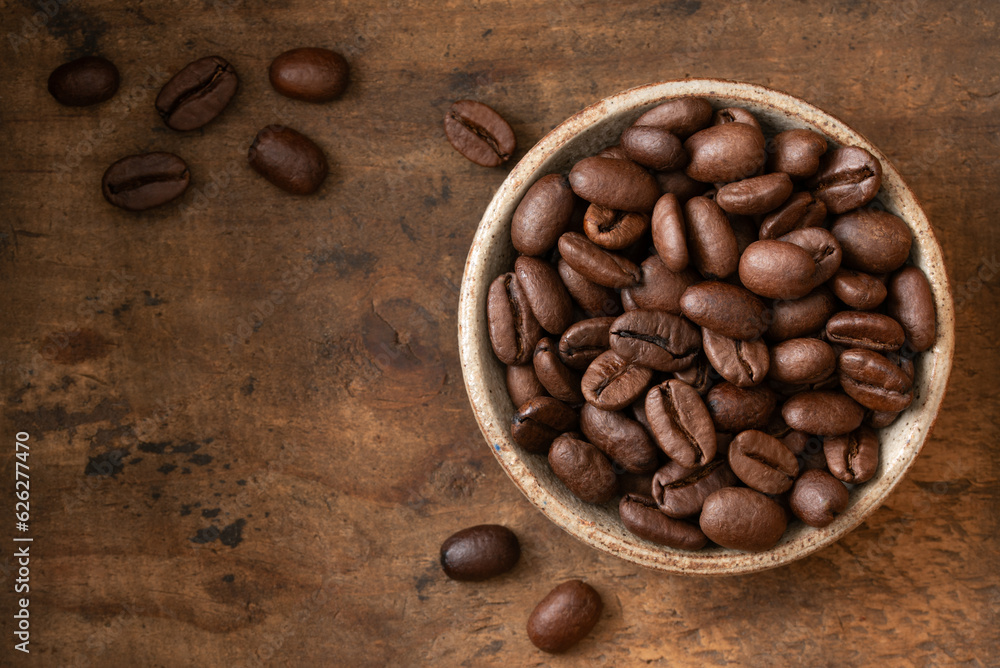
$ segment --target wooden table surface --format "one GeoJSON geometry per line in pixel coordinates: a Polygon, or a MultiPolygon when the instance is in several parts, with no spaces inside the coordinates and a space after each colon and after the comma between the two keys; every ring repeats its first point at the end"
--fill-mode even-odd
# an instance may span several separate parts
{"type": "Polygon", "coordinates": [[[1000,82],[997,3],[930,0],[735,3],[683,0],[658,2],[351,2],[208,0],[196,3],[26,0],[3,3],[0,81],[0,240],[1,508],[13,510],[15,433],[31,434],[30,657],[14,651],[14,521],[1,521],[0,664],[45,666],[720,665],[1000,666],[1000,494],[998,490],[998,369],[1000,82]],[[910,474],[872,518],[839,543],[788,567],[747,577],[700,579],[659,574],[591,550],[551,524],[518,493],[488,451],[468,405],[457,354],[456,306],[465,258],[479,217],[509,168],[483,169],[456,155],[444,138],[441,119],[452,100],[471,97],[492,105],[513,124],[520,145],[513,161],[561,120],[603,96],[646,82],[703,75],[759,82],[803,97],[854,125],[890,156],[923,203],[949,263],[957,307],[958,348],[951,383],[936,429],[910,474]],[[179,134],[164,127],[151,104],[161,85],[184,63],[214,53],[228,58],[241,76],[240,91],[223,115],[201,131],[179,134]],[[246,149],[259,127],[283,122],[313,137],[330,156],[332,173],[318,194],[300,199],[275,189],[246,167],[246,149]],[[170,150],[189,162],[193,183],[181,201],[141,215],[106,205],[98,185],[105,167],[124,154],[170,150]],[[563,658],[544,655],[529,644],[523,627],[530,610],[553,585],[572,576],[587,579],[603,595],[606,612],[591,635],[563,658]],[[479,585],[450,582],[437,565],[439,543],[459,527],[504,522],[521,536],[524,556],[514,572],[479,585]],[[332,47],[350,59],[353,79],[343,99],[321,106],[287,100],[269,88],[266,66],[277,53],[302,44],[332,47]],[[61,108],[44,89],[49,71],[69,58],[94,52],[111,58],[123,73],[116,98],[92,109],[61,108]]]}

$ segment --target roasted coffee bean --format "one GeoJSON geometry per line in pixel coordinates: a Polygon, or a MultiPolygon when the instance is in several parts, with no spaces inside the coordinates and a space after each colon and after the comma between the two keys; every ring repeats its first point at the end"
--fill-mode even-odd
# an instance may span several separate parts
{"type": "Polygon", "coordinates": [[[567,433],[556,438],[551,445],[548,455],[548,461],[553,472],[569,489],[572,493],[584,502],[598,504],[608,502],[617,492],[617,479],[610,461],[596,446],[580,438],[581,434],[567,433]]]}
{"type": "Polygon", "coordinates": [[[787,522],[784,510],[772,499],[752,489],[733,487],[728,487],[718,490],[706,499],[700,518],[701,529],[709,539],[725,548],[754,552],[766,551],[775,546],[785,531],[787,522]]]}
{"type": "Polygon", "coordinates": [[[564,259],[560,258],[557,264],[557,270],[568,291],[576,302],[589,317],[612,316],[623,312],[619,296],[613,289],[598,285],[589,280],[570,266],[564,259]]]}
{"type": "Polygon", "coordinates": [[[748,387],[761,383],[767,374],[769,367],[769,352],[766,344],[759,339],[752,341],[743,341],[723,336],[703,327],[702,332],[702,343],[708,360],[724,379],[740,387],[748,387]]]}
{"type": "Polygon", "coordinates": [[[853,399],[843,393],[831,391],[805,391],[790,397],[782,406],[781,415],[790,427],[807,433],[825,436],[837,436],[846,434],[858,428],[864,416],[864,409],[853,399]]]}
{"type": "Polygon", "coordinates": [[[221,56],[210,56],[194,61],[183,68],[162,87],[155,101],[155,107],[167,126],[178,131],[187,131],[197,129],[209,123],[223,111],[237,91],[238,77],[233,67],[221,56]]]}
{"type": "Polygon", "coordinates": [[[713,125],[722,125],[728,123],[743,123],[754,127],[758,130],[762,130],[755,116],[749,111],[740,107],[728,107],[716,111],[713,116],[713,125]]]}
{"type": "Polygon", "coordinates": [[[706,405],[717,429],[726,432],[738,432],[750,429],[761,429],[765,428],[777,404],[777,395],[766,384],[745,388],[741,388],[729,382],[722,382],[711,388],[706,397],[706,405]]]}
{"type": "Polygon", "coordinates": [[[845,392],[864,407],[884,412],[898,412],[908,407],[912,401],[912,379],[902,370],[883,355],[870,350],[856,348],[844,351],[840,356],[838,362],[840,382],[845,392]]]}
{"type": "Polygon", "coordinates": [[[547,392],[535,373],[533,363],[519,366],[506,366],[506,384],[510,397],[515,408],[538,396],[545,396],[547,392]]]}
{"type": "Polygon", "coordinates": [[[790,196],[787,201],[764,218],[759,229],[759,240],[776,239],[796,229],[822,226],[826,216],[826,206],[821,200],[817,200],[808,192],[799,192],[790,196]]]}
{"type": "Polygon", "coordinates": [[[588,319],[579,321],[570,326],[563,334],[559,343],[559,356],[568,367],[575,369],[584,369],[599,355],[610,348],[610,327],[615,320],[614,316],[588,319]]]}
{"type": "Polygon", "coordinates": [[[739,262],[739,278],[743,285],[755,294],[782,300],[793,300],[806,296],[816,285],[816,265],[810,253],[797,245],[786,241],[774,240],[760,240],[751,244],[742,255],[739,262]]]}
{"type": "Polygon", "coordinates": [[[668,172],[655,172],[654,176],[658,183],[662,192],[672,194],[676,196],[680,205],[683,205],[686,201],[692,197],[700,195],[710,188],[709,184],[703,183],[690,178],[682,169],[668,172]]]}
{"type": "Polygon", "coordinates": [[[649,228],[650,222],[649,215],[642,213],[618,211],[594,204],[587,209],[584,219],[584,232],[590,240],[603,248],[614,250],[624,249],[636,242],[645,232],[649,228]]]}
{"type": "Polygon", "coordinates": [[[794,230],[780,237],[778,241],[782,241],[795,244],[810,254],[815,265],[814,282],[817,285],[824,283],[832,277],[840,267],[842,256],[842,249],[834,236],[827,230],[821,227],[809,227],[794,230]]]}
{"type": "Polygon", "coordinates": [[[154,152],[128,156],[117,161],[108,168],[102,177],[102,192],[106,200],[117,207],[131,211],[141,211],[161,205],[174,199],[182,194],[189,184],[190,176],[186,163],[176,155],[164,152],[154,152]]]}
{"type": "Polygon", "coordinates": [[[444,119],[445,134],[456,151],[471,161],[485,167],[496,167],[509,160],[516,147],[516,138],[512,129],[499,113],[485,104],[471,100],[459,100],[452,104],[444,119]]]}
{"type": "Polygon", "coordinates": [[[900,413],[897,412],[868,411],[864,420],[864,424],[874,429],[881,429],[887,427],[894,422],[900,413]]]}
{"type": "Polygon", "coordinates": [[[532,453],[545,453],[554,439],[563,433],[577,429],[579,421],[577,412],[562,402],[551,397],[538,396],[521,405],[512,418],[511,434],[513,439],[519,446],[532,453]]]}
{"type": "Polygon", "coordinates": [[[329,169],[326,157],[321,149],[308,137],[290,128],[279,125],[271,125],[262,129],[256,136],[248,152],[248,160],[251,167],[271,183],[292,194],[307,195],[316,191],[326,178],[329,169]]]}
{"type": "Polygon", "coordinates": [[[837,357],[832,347],[823,341],[813,338],[794,338],[779,343],[770,349],[770,368],[768,377],[774,381],[796,385],[820,383],[830,377],[837,368],[837,357]]]}
{"type": "Polygon", "coordinates": [[[651,369],[662,371],[675,371],[691,365],[695,356],[702,349],[699,330],[685,318],[662,311],[644,310],[634,310],[627,312],[615,320],[610,327],[610,348],[624,358],[651,369]]]}
{"type": "Polygon", "coordinates": [[[849,434],[825,439],[823,446],[827,464],[831,475],[844,482],[854,484],[864,483],[871,479],[877,471],[879,459],[879,442],[877,434],[870,428],[863,426],[849,434]]]}
{"type": "Polygon", "coordinates": [[[878,307],[885,299],[887,295],[887,289],[883,282],[870,274],[848,269],[841,268],[834,275],[830,281],[830,286],[835,295],[849,307],[856,310],[871,310],[878,307]]]}
{"type": "Polygon", "coordinates": [[[765,214],[775,209],[787,200],[793,188],[789,175],[779,172],[769,174],[753,177],[723,185],[717,192],[715,200],[722,209],[732,214],[749,215],[765,214]]]}
{"type": "Polygon", "coordinates": [[[699,395],[704,397],[711,388],[714,382],[719,378],[718,374],[715,370],[709,363],[703,354],[697,356],[691,366],[686,369],[673,372],[673,377],[686,383],[692,386],[699,395]]]}
{"type": "Polygon", "coordinates": [[[766,160],[765,143],[763,135],[759,129],[743,123],[729,123],[709,127],[694,134],[685,141],[684,146],[689,155],[689,163],[685,170],[688,176],[699,181],[711,183],[728,183],[752,176],[759,170],[766,160]]]}
{"type": "Polygon", "coordinates": [[[888,212],[872,209],[860,209],[837,217],[830,231],[837,239],[843,251],[843,265],[848,268],[875,274],[893,271],[903,265],[907,258],[912,244],[912,235],[904,220],[888,212]]]}
{"type": "Polygon", "coordinates": [[[692,387],[679,380],[670,380],[652,388],[646,396],[645,411],[652,435],[658,446],[673,460],[683,467],[692,468],[705,466],[715,457],[716,449],[715,428],[704,401],[692,387]]]}
{"type": "Polygon", "coordinates": [[[497,277],[490,286],[487,298],[487,322],[491,342],[494,352],[501,362],[514,366],[524,364],[531,361],[535,346],[541,337],[541,327],[532,312],[523,288],[514,273],[510,272],[497,277]]]}
{"type": "Polygon", "coordinates": [[[587,636],[599,620],[603,609],[603,604],[599,594],[589,585],[579,580],[570,580],[557,586],[535,607],[527,622],[527,633],[532,643],[541,650],[551,653],[561,653],[571,648],[587,636]]]}
{"type": "Polygon", "coordinates": [[[629,306],[631,310],[639,309],[664,311],[677,315],[681,314],[680,299],[686,289],[700,280],[696,273],[690,269],[679,272],[675,272],[666,267],[659,257],[655,254],[647,258],[640,267],[641,277],[637,285],[623,289],[621,294],[623,302],[629,306]]]}
{"type": "Polygon", "coordinates": [[[583,397],[580,387],[580,376],[565,365],[558,356],[556,344],[550,338],[546,337],[539,340],[535,348],[533,359],[533,364],[537,378],[551,396],[570,404],[576,404],[583,403],[583,397]]]}
{"type": "Polygon", "coordinates": [[[689,136],[707,126],[711,121],[713,110],[711,105],[706,99],[695,97],[682,97],[665,102],[647,111],[636,120],[634,126],[648,125],[661,127],[682,138],[689,136]]]}
{"type": "Polygon", "coordinates": [[[604,148],[595,155],[598,157],[603,157],[617,159],[629,159],[624,149],[621,145],[615,145],[604,148]]]}
{"type": "Polygon", "coordinates": [[[445,540],[440,549],[440,563],[446,575],[452,579],[462,581],[482,581],[510,571],[517,563],[520,557],[520,546],[516,535],[508,527],[492,524],[484,524],[470,527],[456,532],[445,540]]]}
{"type": "Polygon", "coordinates": [[[933,295],[927,278],[919,268],[910,266],[901,270],[890,279],[888,289],[887,313],[902,326],[910,347],[917,352],[925,351],[933,345],[936,335],[936,312],[933,295]]]}
{"type": "Polygon", "coordinates": [[[842,482],[825,471],[812,469],[804,472],[795,483],[789,499],[790,506],[793,513],[806,524],[820,528],[828,525],[847,508],[849,492],[842,482]]]}
{"type": "Polygon", "coordinates": [[[824,287],[820,287],[800,299],[775,301],[770,312],[770,322],[765,336],[772,341],[780,341],[818,332],[824,328],[826,321],[836,312],[836,303],[830,292],[824,287]]]}
{"type": "Polygon", "coordinates": [[[530,256],[519,256],[515,263],[515,273],[526,297],[531,311],[543,329],[554,334],[561,334],[573,321],[571,298],[555,269],[548,263],[530,256]]]}
{"type": "Polygon", "coordinates": [[[905,340],[905,334],[899,323],[890,317],[882,314],[866,311],[845,311],[836,314],[829,319],[826,326],[826,337],[830,342],[847,347],[864,348],[881,352],[897,350],[902,346],[905,340]]]}
{"type": "Polygon", "coordinates": [[[340,53],[324,48],[304,47],[290,50],[281,54],[273,60],[269,68],[269,79],[272,86],[278,93],[290,98],[317,103],[327,102],[335,99],[341,95],[347,86],[349,73],[348,63],[340,53]]]}
{"type": "Polygon", "coordinates": [[[657,450],[649,435],[640,423],[627,417],[624,413],[615,411],[605,411],[589,404],[584,404],[580,412],[580,429],[589,441],[627,472],[634,473],[651,473],[658,468],[657,450]]]}
{"type": "Polygon", "coordinates": [[[564,233],[569,225],[574,208],[575,198],[567,178],[560,174],[549,174],[536,181],[527,191],[515,210],[511,224],[511,239],[515,248],[523,254],[538,256],[546,253],[554,247],[560,235],[564,233]]]}
{"type": "Polygon", "coordinates": [[[653,169],[667,171],[679,169],[685,166],[687,162],[687,155],[684,150],[682,143],[678,137],[662,127],[640,125],[627,128],[621,136],[621,146],[628,158],[639,164],[653,169]]]}
{"type": "Polygon", "coordinates": [[[654,246],[659,257],[667,268],[674,272],[681,272],[687,267],[689,258],[688,254],[685,227],[682,206],[677,196],[668,192],[659,199],[652,213],[651,226],[654,246]]]}
{"type": "Polygon", "coordinates": [[[625,258],[605,250],[595,244],[583,235],[576,232],[566,232],[559,238],[558,247],[563,260],[589,281],[610,288],[624,288],[637,284],[641,276],[639,268],[633,263],[625,258]]]}
{"type": "Polygon", "coordinates": [[[679,519],[693,516],[701,512],[705,499],[718,490],[737,484],[737,479],[723,459],[716,458],[702,468],[692,469],[681,466],[678,462],[672,461],[660,468],[653,477],[652,490],[653,497],[660,511],[667,516],[679,519]]]}
{"type": "Polygon", "coordinates": [[[819,168],[816,173],[807,183],[814,196],[825,203],[830,213],[839,214],[864,205],[872,200],[878,192],[881,185],[882,169],[880,162],[870,153],[861,147],[842,147],[827,153],[821,158],[819,168]]]}
{"type": "Polygon", "coordinates": [[[569,182],[574,192],[588,202],[623,211],[651,212],[661,194],[658,183],[647,170],[630,160],[625,160],[592,156],[583,159],[576,163],[569,174],[569,182]]]}
{"type": "Polygon", "coordinates": [[[643,395],[652,378],[653,371],[621,356],[613,350],[609,350],[596,358],[587,369],[582,380],[582,391],[587,402],[605,410],[621,410],[643,395]]]}
{"type": "Polygon", "coordinates": [[[87,56],[59,65],[49,76],[47,85],[48,91],[56,101],[63,105],[76,107],[93,105],[107,100],[114,96],[118,89],[120,81],[119,72],[115,65],[105,58],[94,56],[87,56]]]}
{"type": "Polygon", "coordinates": [[[689,260],[704,277],[711,279],[721,279],[731,275],[736,271],[739,260],[739,249],[733,230],[725,213],[717,203],[703,196],[690,198],[684,205],[689,260]]]}
{"type": "Polygon", "coordinates": [[[761,431],[747,430],[738,434],[730,444],[728,454],[728,462],[734,474],[748,486],[764,494],[780,494],[790,489],[799,471],[795,455],[779,440],[761,431]]]}
{"type": "Polygon", "coordinates": [[[750,340],[759,337],[768,327],[765,305],[760,299],[744,288],[738,286],[716,281],[706,281],[689,287],[682,295],[680,304],[683,315],[696,324],[728,337],[743,340],[750,340]]]}
{"type": "Polygon", "coordinates": [[[707,539],[699,527],[686,522],[668,517],[658,509],[655,500],[647,494],[627,494],[620,499],[619,514],[624,525],[630,532],[646,540],[677,549],[698,550],[705,546],[707,539]]]}
{"type": "Polygon", "coordinates": [[[817,133],[806,129],[792,129],[777,134],[773,139],[772,146],[773,150],[768,161],[768,170],[774,172],[784,172],[794,179],[802,179],[810,177],[818,171],[821,157],[827,150],[827,140],[817,133]]]}

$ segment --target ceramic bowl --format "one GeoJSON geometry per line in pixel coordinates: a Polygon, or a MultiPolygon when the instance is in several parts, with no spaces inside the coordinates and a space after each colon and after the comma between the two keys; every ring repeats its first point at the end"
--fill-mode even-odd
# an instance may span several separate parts
{"type": "Polygon", "coordinates": [[[554,129],[529,150],[501,185],[480,221],[465,267],[458,314],[460,352],[464,378],[472,407],[488,446],[516,487],[553,522],[590,546],[647,567],[680,574],[716,575],[747,573],[780,566],[810,554],[838,540],[868,517],[886,498],[914,462],[931,429],[940,408],[951,368],[954,345],[953,303],[940,248],[923,210],[895,167],[879,149],[846,123],[791,95],[748,83],[707,79],[671,81],[641,86],[610,96],[580,111],[554,129]],[[832,145],[861,145],[880,160],[885,172],[877,203],[906,221],[913,233],[912,262],[924,271],[931,285],[937,311],[937,338],[933,348],[917,357],[914,401],[891,426],[880,431],[881,457],[876,477],[852,490],[848,509],[826,528],[814,528],[794,521],[776,546],[766,552],[748,553],[715,547],[695,552],[676,550],[646,541],[626,531],[618,516],[617,500],[605,505],[591,505],[578,500],[552,473],[544,456],[526,453],[511,440],[509,428],[514,408],[506,390],[504,367],[492,353],[485,314],[488,286],[497,275],[511,270],[516,254],[509,237],[512,213],[528,188],[542,175],[567,172],[576,161],[616,143],[622,131],[646,110],[666,100],[689,95],[706,97],[716,108],[739,105],[755,113],[767,135],[792,128],[807,128],[823,134],[832,145]]]}

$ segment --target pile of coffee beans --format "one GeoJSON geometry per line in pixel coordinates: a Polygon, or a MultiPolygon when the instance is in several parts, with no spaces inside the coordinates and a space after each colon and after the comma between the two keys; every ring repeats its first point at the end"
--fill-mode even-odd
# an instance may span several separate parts
{"type": "MultiPolygon", "coordinates": [[[[672,547],[696,551],[711,542],[734,550],[761,551],[773,548],[793,520],[824,527],[847,508],[850,487],[873,478],[879,461],[878,429],[889,425],[913,401],[914,357],[935,342],[935,311],[930,286],[922,270],[907,264],[913,239],[907,223],[878,204],[883,169],[877,158],[859,146],[834,147],[812,129],[793,129],[767,136],[750,110],[714,107],[705,98],[672,99],[646,112],[621,134],[619,143],[576,163],[568,173],[544,175],[529,188],[512,217],[511,240],[519,254],[511,271],[494,279],[485,306],[490,339],[497,358],[507,366],[507,385],[514,404],[511,438],[527,452],[546,457],[555,475],[583,502],[602,504],[617,498],[622,524],[641,538],[672,547]]],[[[513,149],[513,133],[491,108],[464,100],[453,107],[444,125],[458,152],[481,164],[499,164],[513,149]]]]}
{"type": "MultiPolygon", "coordinates": [[[[155,101],[155,109],[168,127],[180,133],[202,128],[221,114],[239,89],[239,78],[233,66],[221,56],[209,56],[191,62],[174,75],[161,89],[155,101]]],[[[125,156],[107,169],[102,180],[102,192],[109,203],[130,211],[142,211],[162,205],[182,195],[190,183],[189,167],[182,158],[166,151],[125,156]]],[[[325,154],[311,139],[293,129],[280,125],[269,125],[258,133],[248,152],[249,165],[268,181],[290,193],[304,195],[316,192],[330,170],[325,154]]],[[[296,48],[281,54],[270,65],[269,78],[274,90],[289,98],[318,103],[334,100],[342,94],[348,82],[349,65],[340,54],[324,48],[296,48]]],[[[113,97],[118,90],[120,75],[114,64],[102,57],[88,56],[61,65],[52,72],[48,81],[48,90],[55,100],[66,106],[86,106],[101,103],[113,97]]]]}

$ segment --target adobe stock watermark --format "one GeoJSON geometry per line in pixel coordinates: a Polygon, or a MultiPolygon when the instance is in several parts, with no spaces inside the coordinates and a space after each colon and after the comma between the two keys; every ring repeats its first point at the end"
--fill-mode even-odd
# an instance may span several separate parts
{"type": "Polygon", "coordinates": [[[8,31],[6,35],[7,40],[15,55],[19,55],[22,46],[38,37],[40,33],[45,27],[71,0],[41,0],[33,4],[38,9],[31,15],[22,19],[19,31],[8,31]]]}

